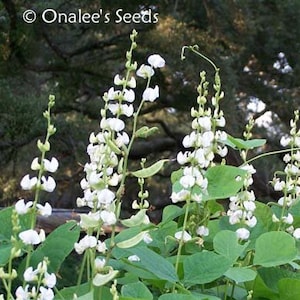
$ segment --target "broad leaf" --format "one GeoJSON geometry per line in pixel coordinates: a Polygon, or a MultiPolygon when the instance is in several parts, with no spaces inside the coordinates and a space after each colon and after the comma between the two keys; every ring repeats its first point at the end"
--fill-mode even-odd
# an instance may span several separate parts
{"type": "Polygon", "coordinates": [[[222,165],[216,166],[208,169],[205,175],[208,181],[208,196],[204,195],[204,199],[210,200],[211,199],[224,199],[234,195],[240,190],[243,185],[244,180],[246,173],[246,171],[237,167],[222,165]]]}
{"type": "Polygon", "coordinates": [[[238,284],[239,283],[250,281],[254,280],[257,274],[254,270],[248,268],[236,267],[231,267],[230,269],[226,271],[224,275],[230,279],[238,284]]]}
{"type": "Polygon", "coordinates": [[[278,287],[279,291],[280,299],[289,300],[299,300],[300,298],[300,281],[299,279],[285,278],[283,279],[281,279],[278,283],[278,287]]]}
{"type": "Polygon", "coordinates": [[[138,256],[140,260],[139,265],[144,268],[148,271],[156,275],[159,279],[166,280],[173,283],[179,280],[178,279],[174,266],[171,263],[161,256],[153,251],[145,247],[139,247],[137,248],[128,249],[131,253],[138,256]]]}
{"type": "Polygon", "coordinates": [[[139,298],[141,299],[148,300],[152,300],[153,298],[152,294],[146,286],[146,285],[139,281],[138,282],[127,284],[121,287],[121,295],[125,297],[139,298]]]}
{"type": "Polygon", "coordinates": [[[263,146],[266,142],[266,140],[264,139],[257,139],[247,140],[243,140],[239,138],[235,138],[229,135],[228,134],[226,144],[231,147],[235,149],[243,150],[244,149],[251,149],[263,146]]]}
{"type": "Polygon", "coordinates": [[[199,294],[195,295],[191,294],[184,294],[172,293],[170,294],[165,294],[159,297],[158,300],[221,300],[220,298],[210,295],[199,294]]]}
{"type": "Polygon", "coordinates": [[[231,263],[234,263],[238,258],[238,257],[242,255],[247,246],[247,243],[243,244],[244,245],[239,244],[238,239],[238,238],[235,232],[227,230],[223,230],[219,232],[218,232],[215,237],[213,241],[214,250],[221,255],[222,255],[228,259],[231,263]]]}
{"type": "Polygon", "coordinates": [[[265,233],[258,237],[255,244],[255,252],[253,264],[260,265],[265,267],[269,267],[282,265],[291,262],[295,259],[297,255],[297,251],[296,247],[295,240],[291,235],[285,232],[278,231],[274,231],[265,233]]]}
{"type": "Polygon", "coordinates": [[[46,240],[32,253],[31,260],[31,265],[36,267],[39,262],[43,261],[44,257],[48,257],[50,264],[48,268],[48,272],[53,272],[57,273],[62,263],[69,254],[74,248],[74,243],[78,240],[80,232],[80,228],[75,221],[71,221],[67,223],[60,226],[47,236],[46,240]]]}
{"type": "Polygon", "coordinates": [[[184,272],[184,283],[195,285],[196,284],[202,284],[211,282],[222,276],[231,266],[231,262],[223,256],[212,252],[200,252],[187,257],[185,259],[183,262],[184,272]]]}

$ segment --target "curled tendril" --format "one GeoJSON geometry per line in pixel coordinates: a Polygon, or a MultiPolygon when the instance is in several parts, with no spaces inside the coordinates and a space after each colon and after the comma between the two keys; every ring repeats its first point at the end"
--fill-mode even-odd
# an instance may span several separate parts
{"type": "Polygon", "coordinates": [[[199,50],[199,46],[197,45],[194,45],[190,46],[183,46],[181,52],[181,60],[184,60],[186,58],[184,53],[186,49],[190,50],[201,57],[202,58],[206,60],[206,61],[212,65],[216,72],[220,71],[219,70],[212,60],[209,59],[209,58],[198,51],[199,50]]]}

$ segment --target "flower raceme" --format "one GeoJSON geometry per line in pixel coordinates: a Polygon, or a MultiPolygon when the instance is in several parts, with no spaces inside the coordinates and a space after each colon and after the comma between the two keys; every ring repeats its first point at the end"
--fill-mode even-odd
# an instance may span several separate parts
{"type": "Polygon", "coordinates": [[[208,182],[204,175],[206,169],[214,164],[213,161],[215,154],[217,154],[224,158],[227,154],[227,147],[224,145],[228,135],[223,131],[216,128],[219,127],[224,127],[226,122],[222,112],[219,108],[218,102],[222,99],[223,95],[219,90],[216,90],[216,95],[213,102],[213,109],[206,107],[207,84],[204,71],[200,75],[201,81],[198,87],[199,97],[198,95],[197,101],[199,106],[197,110],[194,106],[191,110],[191,116],[193,117],[192,126],[192,132],[188,134],[183,138],[182,143],[183,147],[189,150],[182,152],[181,150],[177,155],[177,162],[182,165],[183,175],[179,182],[183,189],[177,192],[172,192],[171,199],[173,203],[181,201],[192,200],[198,202],[202,202],[202,194],[206,193],[208,182]],[[190,193],[194,186],[198,186],[203,193],[190,193]]]}

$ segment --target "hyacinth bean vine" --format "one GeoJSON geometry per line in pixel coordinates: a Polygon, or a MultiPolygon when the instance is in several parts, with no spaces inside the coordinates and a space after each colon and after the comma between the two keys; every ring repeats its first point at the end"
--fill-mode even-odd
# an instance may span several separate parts
{"type": "Polygon", "coordinates": [[[134,60],[137,32],[130,34],[131,47],[126,53],[125,74],[114,75],[114,84],[103,96],[104,105],[100,112],[100,128],[90,134],[87,149],[89,160],[84,166],[85,176],[80,183],[84,195],[77,199],[77,207],[88,207],[88,213],[80,213],[80,222],[70,221],[62,225],[46,236],[44,230],[36,228],[37,215],[48,217],[53,213],[50,203],[41,204],[41,193],[53,191],[57,185],[52,174],[60,167],[56,157],[47,157],[51,149],[50,138],[56,130],[51,118],[51,110],[55,104],[55,97],[51,95],[44,116],[47,122],[47,132],[44,141],[39,140],[36,144],[41,156],[33,159],[31,169],[36,175],[28,174],[21,179],[21,189],[34,192],[33,200],[20,199],[12,206],[0,211],[0,277],[0,299],[12,300],[41,299],[45,300],[60,299],[150,300],[243,299],[300,299],[299,251],[300,229],[300,206],[299,202],[300,186],[299,170],[300,166],[300,132],[297,128],[300,113],[296,111],[291,123],[290,135],[281,138],[281,143],[286,149],[250,157],[252,149],[263,146],[267,141],[263,139],[251,139],[254,120],[250,118],[243,134],[243,139],[233,137],[225,132],[226,120],[220,105],[225,96],[221,84],[220,71],[212,61],[199,52],[197,46],[183,47],[181,57],[185,58],[185,51],[192,51],[211,65],[215,73],[214,82],[211,89],[204,71],[200,72],[200,80],[197,90],[196,106],[191,109],[191,131],[181,140],[184,151],[180,151],[175,159],[179,169],[171,174],[172,191],[170,198],[173,204],[164,208],[161,222],[153,224],[146,213],[149,207],[149,193],[145,188],[145,182],[160,171],[166,163],[175,163],[173,159],[162,159],[150,164],[142,158],[139,170],[129,170],[129,154],[136,139],[145,138],[156,133],[157,127],[150,128],[139,123],[139,116],[143,106],[158,100],[160,94],[159,85],[153,85],[151,80],[158,70],[167,67],[164,59],[158,54],[149,55],[146,63],[139,66],[134,60]],[[251,162],[277,153],[285,153],[283,160],[286,166],[283,170],[275,173],[272,182],[275,191],[281,192],[280,198],[267,204],[260,203],[251,188],[255,169],[251,162]],[[137,212],[128,219],[121,219],[122,201],[128,176],[136,177],[140,190],[131,207],[137,212]],[[72,286],[60,286],[60,271],[66,258],[73,251],[80,259],[81,264],[75,281],[72,286]],[[229,146],[241,155],[242,166],[227,166],[226,158],[229,146]],[[137,100],[135,90],[138,84],[144,84],[141,99],[137,100]],[[132,119],[131,133],[126,128],[126,118],[132,119]],[[218,201],[228,199],[227,211],[218,201]],[[104,228],[111,227],[111,234],[107,237],[104,228]],[[122,225],[123,230],[117,232],[117,225],[122,225]]]}

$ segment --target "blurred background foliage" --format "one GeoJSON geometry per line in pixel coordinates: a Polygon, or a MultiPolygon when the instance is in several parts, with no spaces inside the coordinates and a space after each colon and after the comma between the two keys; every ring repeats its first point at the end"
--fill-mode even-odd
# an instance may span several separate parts
{"type": "MultiPolygon", "coordinates": [[[[175,158],[180,149],[182,137],[190,131],[190,108],[195,102],[199,71],[205,69],[212,81],[213,69],[206,62],[187,52],[185,61],[180,60],[181,46],[198,44],[200,51],[214,61],[221,70],[222,82],[226,97],[222,104],[227,122],[227,132],[240,138],[248,119],[252,115],[256,120],[253,137],[268,138],[268,143],[261,151],[280,149],[279,141],[280,136],[288,133],[289,121],[293,116],[293,111],[299,108],[300,96],[300,1],[252,0],[237,1],[233,0],[166,0],[160,1],[58,0],[46,1],[0,0],[0,206],[12,203],[19,197],[31,197],[20,190],[19,181],[29,171],[32,158],[39,154],[35,147],[37,139],[43,136],[45,128],[42,112],[46,107],[49,93],[55,94],[57,99],[54,114],[55,123],[58,129],[57,134],[52,139],[52,155],[59,159],[61,166],[57,176],[58,186],[56,192],[49,197],[45,195],[45,199],[57,207],[74,207],[77,196],[81,195],[79,181],[84,175],[82,167],[87,160],[86,149],[89,133],[98,130],[100,109],[103,104],[101,96],[112,84],[114,75],[123,71],[126,51],[130,44],[129,35],[134,27],[139,33],[137,41],[139,46],[134,56],[139,64],[144,63],[149,54],[158,53],[166,59],[167,66],[157,74],[154,81],[160,85],[160,100],[145,107],[142,113],[141,123],[160,127],[159,134],[148,141],[139,141],[131,154],[133,168],[138,168],[138,158],[145,157],[150,161],[163,157],[175,158]],[[97,24],[71,23],[67,24],[57,23],[46,24],[40,17],[45,8],[52,8],[59,12],[96,12],[100,9],[111,14],[110,22],[97,24]],[[151,13],[151,23],[114,22],[115,11],[121,8],[124,12],[139,13],[146,10],[151,13]],[[38,14],[37,22],[28,25],[21,19],[25,9],[34,9],[38,14]],[[153,13],[158,13],[158,22],[154,22],[153,13]]],[[[258,199],[265,201],[276,196],[272,192],[268,183],[274,171],[280,167],[280,157],[272,157],[256,162],[257,171],[254,187],[258,199]]],[[[177,166],[171,163],[163,171],[148,182],[153,207],[159,208],[169,201],[170,189],[168,175],[177,166]]],[[[136,197],[136,185],[129,180],[126,196],[129,202],[136,197]]],[[[238,156],[230,151],[228,161],[233,164],[239,164],[238,156]]],[[[139,93],[144,90],[141,83],[139,93]]]]}

